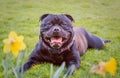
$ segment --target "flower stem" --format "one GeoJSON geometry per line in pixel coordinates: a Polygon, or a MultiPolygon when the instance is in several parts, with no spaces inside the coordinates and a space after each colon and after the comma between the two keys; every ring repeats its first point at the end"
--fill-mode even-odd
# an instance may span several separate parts
{"type": "Polygon", "coordinates": [[[5,60],[2,60],[2,64],[4,69],[4,78],[8,78],[8,61],[9,63],[8,57],[9,53],[7,53],[6,56],[5,60]]]}
{"type": "MultiPolygon", "coordinates": [[[[25,52],[22,52],[22,57],[21,62],[22,60],[22,65],[23,67],[24,62],[25,52]]],[[[23,69],[22,67],[21,77],[22,78],[23,78],[23,69]]]]}

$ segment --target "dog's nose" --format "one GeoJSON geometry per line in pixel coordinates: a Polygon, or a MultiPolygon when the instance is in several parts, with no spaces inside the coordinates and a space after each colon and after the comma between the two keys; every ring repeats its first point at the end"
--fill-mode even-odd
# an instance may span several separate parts
{"type": "Polygon", "coordinates": [[[60,30],[60,28],[56,26],[56,27],[53,28],[53,32],[59,32],[60,30]]]}

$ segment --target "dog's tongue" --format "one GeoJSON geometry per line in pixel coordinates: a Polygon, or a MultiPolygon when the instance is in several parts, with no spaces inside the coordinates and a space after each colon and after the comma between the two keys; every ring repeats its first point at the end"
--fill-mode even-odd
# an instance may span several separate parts
{"type": "Polygon", "coordinates": [[[62,37],[58,38],[51,38],[51,43],[56,44],[62,44],[62,37]]]}

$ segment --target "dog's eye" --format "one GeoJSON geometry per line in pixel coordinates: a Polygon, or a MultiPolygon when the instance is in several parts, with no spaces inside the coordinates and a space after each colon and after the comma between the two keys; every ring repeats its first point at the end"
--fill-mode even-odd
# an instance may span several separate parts
{"type": "Polygon", "coordinates": [[[48,26],[52,26],[53,24],[49,22],[50,23],[45,24],[48,26]]]}
{"type": "Polygon", "coordinates": [[[65,23],[63,23],[62,26],[67,26],[67,24],[65,23]]]}

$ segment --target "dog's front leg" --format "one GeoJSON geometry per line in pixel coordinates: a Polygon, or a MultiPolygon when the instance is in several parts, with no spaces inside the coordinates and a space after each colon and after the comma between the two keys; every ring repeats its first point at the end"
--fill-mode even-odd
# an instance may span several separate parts
{"type": "Polygon", "coordinates": [[[38,58],[34,57],[30,57],[26,63],[19,69],[19,72],[23,72],[31,68],[33,65],[39,64],[43,61],[38,60],[38,58]]]}
{"type": "Polygon", "coordinates": [[[77,52],[76,44],[74,42],[71,48],[71,50],[66,56],[66,63],[67,69],[65,73],[65,74],[69,75],[73,74],[76,69],[79,68],[80,64],[80,58],[78,50],[77,52]]]}
{"type": "Polygon", "coordinates": [[[43,62],[42,55],[40,52],[41,52],[40,49],[40,44],[38,43],[35,48],[32,52],[30,56],[29,57],[29,58],[25,64],[19,69],[19,72],[23,72],[29,69],[34,65],[37,64],[41,64],[39,63],[43,62]]]}

